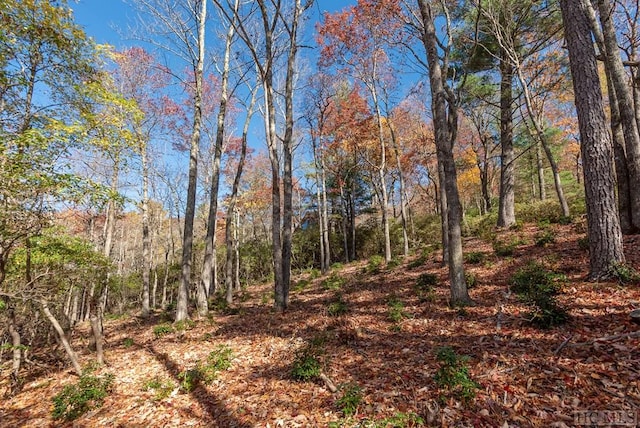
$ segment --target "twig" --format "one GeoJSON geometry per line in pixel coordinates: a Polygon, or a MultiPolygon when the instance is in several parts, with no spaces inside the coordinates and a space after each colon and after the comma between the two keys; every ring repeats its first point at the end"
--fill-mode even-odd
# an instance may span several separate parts
{"type": "Polygon", "coordinates": [[[336,393],[338,389],[337,388],[333,382],[323,373],[320,373],[319,377],[322,379],[329,390],[330,392],[335,393],[336,393]]]}
{"type": "Polygon", "coordinates": [[[573,337],[573,334],[571,334],[553,351],[554,355],[558,355],[561,350],[566,346],[573,337]]]}

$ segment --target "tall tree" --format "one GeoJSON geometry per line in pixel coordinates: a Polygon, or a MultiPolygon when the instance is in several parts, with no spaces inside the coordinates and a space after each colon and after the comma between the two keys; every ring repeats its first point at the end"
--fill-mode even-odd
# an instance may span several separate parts
{"type": "Polygon", "coordinates": [[[607,129],[595,52],[589,21],[580,0],[562,0],[560,2],[571,68],[581,139],[581,149],[584,165],[584,177],[587,207],[587,218],[589,235],[590,279],[597,280],[611,276],[611,267],[624,261],[623,245],[615,198],[611,139],[607,129]]]}
{"type": "MultiPolygon", "coordinates": [[[[418,0],[418,4],[421,21],[421,38],[426,52],[431,92],[431,101],[438,161],[444,173],[444,190],[447,200],[447,211],[448,261],[451,297],[450,304],[454,306],[462,306],[472,304],[472,300],[469,296],[464,273],[463,262],[461,229],[462,211],[458,193],[456,168],[453,156],[453,145],[456,141],[458,121],[457,112],[457,100],[447,81],[449,73],[448,65],[451,40],[450,25],[447,26],[447,43],[439,43],[434,23],[435,19],[435,14],[431,4],[425,0],[418,0]],[[444,46],[443,59],[441,60],[438,50],[439,45],[444,46]]],[[[441,3],[446,21],[450,24],[446,4],[441,3]]]]}

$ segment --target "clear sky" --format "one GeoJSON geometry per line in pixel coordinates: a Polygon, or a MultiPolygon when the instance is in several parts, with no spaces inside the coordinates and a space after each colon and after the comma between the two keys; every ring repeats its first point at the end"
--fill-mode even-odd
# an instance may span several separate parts
{"type": "MultiPolygon", "coordinates": [[[[135,13],[130,5],[121,0],[77,0],[77,3],[71,3],[70,5],[74,11],[77,23],[84,27],[87,34],[92,37],[99,43],[105,43],[113,45],[117,47],[135,45],[134,41],[122,40],[120,33],[126,34],[127,24],[133,20],[135,13]]],[[[356,2],[353,0],[316,0],[316,4],[313,5],[313,12],[315,16],[326,11],[332,12],[347,7],[356,2]]]]}

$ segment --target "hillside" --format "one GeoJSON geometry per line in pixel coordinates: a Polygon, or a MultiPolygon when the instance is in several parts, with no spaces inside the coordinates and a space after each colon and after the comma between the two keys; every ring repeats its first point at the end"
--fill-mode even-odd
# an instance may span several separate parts
{"type": "MultiPolygon", "coordinates": [[[[469,292],[478,305],[462,309],[449,309],[446,270],[439,265],[439,254],[431,254],[422,265],[412,258],[395,267],[369,268],[366,262],[336,268],[329,279],[300,277],[291,297],[291,309],[281,316],[272,312],[270,284],[249,287],[236,307],[216,309],[211,317],[184,326],[184,331],[165,331],[157,325],[171,326],[159,311],[149,321],[132,316],[105,321],[107,366],[95,369],[95,375],[114,374],[113,387],[103,406],[67,423],[51,420],[52,397],[78,379],[65,365],[62,350],[53,356],[31,355],[30,375],[19,395],[0,403],[0,427],[45,427],[49,426],[112,427],[267,427],[360,426],[417,426],[420,417],[429,426],[573,426],[576,411],[638,409],[640,405],[640,327],[630,322],[629,311],[640,306],[639,284],[587,283],[588,252],[579,245],[584,233],[577,225],[551,225],[547,246],[534,245],[543,231],[528,224],[520,231],[499,232],[499,240],[516,243],[513,255],[497,257],[491,243],[475,238],[465,240],[465,252],[475,254],[466,266],[478,282],[469,292]],[[527,322],[528,307],[509,288],[509,279],[532,259],[563,276],[558,302],[571,315],[567,324],[540,330],[527,322]],[[467,355],[468,377],[479,384],[475,394],[467,400],[438,385],[434,378],[441,364],[435,356],[442,346],[450,346],[458,356],[467,355]],[[222,345],[233,350],[228,370],[221,369],[213,380],[198,385],[190,392],[179,390],[180,374],[207,360],[208,355],[222,345]],[[323,374],[336,385],[349,385],[336,393],[329,392],[329,383],[318,379],[305,382],[292,379],[292,361],[305,350],[320,361],[323,374]],[[358,386],[362,396],[354,416],[343,416],[345,402],[337,403],[347,389],[356,397],[358,386]],[[415,286],[427,272],[438,277],[433,291],[415,286]]],[[[626,237],[625,246],[629,264],[640,270],[640,236],[626,237]]],[[[88,351],[88,325],[72,340],[85,365],[94,358],[88,351]]],[[[6,388],[7,367],[3,367],[0,394],[6,388]]]]}

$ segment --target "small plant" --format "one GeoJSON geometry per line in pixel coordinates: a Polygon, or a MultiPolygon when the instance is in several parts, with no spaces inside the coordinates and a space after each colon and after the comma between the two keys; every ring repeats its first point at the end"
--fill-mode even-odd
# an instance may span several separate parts
{"type": "Polygon", "coordinates": [[[333,263],[330,268],[332,269],[330,270],[337,271],[341,270],[344,268],[344,264],[339,262],[335,262],[337,263],[333,263]]]}
{"type": "Polygon", "coordinates": [[[211,351],[207,358],[206,364],[204,367],[209,371],[213,370],[213,371],[217,372],[229,369],[233,358],[233,350],[229,347],[225,345],[219,345],[215,350],[211,351]]]}
{"type": "Polygon", "coordinates": [[[310,280],[306,279],[300,279],[300,280],[296,282],[294,286],[292,287],[293,291],[298,292],[303,290],[309,286],[310,282],[310,280]]]}
{"type": "Polygon", "coordinates": [[[464,275],[465,277],[465,281],[468,289],[474,288],[477,284],[478,283],[477,278],[477,277],[473,272],[465,271],[464,275]]]}
{"type": "Polygon", "coordinates": [[[387,301],[388,311],[388,319],[397,324],[409,315],[404,311],[404,303],[396,297],[392,297],[387,301]]]}
{"type": "Polygon", "coordinates": [[[555,242],[555,236],[552,230],[548,229],[545,230],[537,233],[534,237],[534,241],[536,246],[540,247],[544,247],[549,244],[551,244],[555,242]]]}
{"type": "Polygon", "coordinates": [[[336,317],[348,313],[348,306],[346,302],[342,298],[342,296],[338,296],[337,300],[329,304],[327,308],[327,312],[329,316],[336,317]]]}
{"type": "Polygon", "coordinates": [[[416,414],[412,412],[398,412],[392,416],[383,419],[377,420],[371,425],[365,425],[369,428],[409,428],[424,425],[424,421],[421,417],[416,414]]]}
{"type": "Polygon", "coordinates": [[[362,390],[357,384],[351,384],[347,384],[341,385],[340,389],[342,393],[341,397],[336,401],[336,406],[341,413],[346,417],[349,417],[355,415],[363,397],[362,390]]]}
{"type": "Polygon", "coordinates": [[[134,345],[134,341],[132,338],[128,337],[123,340],[123,346],[126,348],[128,348],[134,345]]]}
{"type": "Polygon", "coordinates": [[[369,258],[366,270],[370,274],[376,274],[380,272],[385,260],[382,256],[378,255],[374,255],[369,258]]]}
{"type": "Polygon", "coordinates": [[[151,391],[155,394],[153,398],[156,402],[167,398],[176,387],[174,383],[169,380],[161,378],[157,376],[143,383],[143,391],[151,391]]]}
{"type": "Polygon", "coordinates": [[[174,330],[172,326],[167,324],[162,324],[155,326],[153,329],[153,333],[156,338],[159,338],[168,334],[172,333],[174,330]]]}
{"type": "Polygon", "coordinates": [[[402,264],[402,260],[401,259],[397,257],[393,257],[387,264],[387,269],[391,270],[396,268],[402,264]]]}
{"type": "Polygon", "coordinates": [[[494,252],[497,256],[502,257],[508,257],[513,256],[515,249],[518,243],[514,241],[508,242],[503,242],[497,239],[493,241],[493,246],[494,252]]]}
{"type": "Polygon", "coordinates": [[[437,275],[430,273],[422,273],[417,279],[416,283],[416,287],[423,290],[428,291],[432,290],[434,286],[438,285],[438,279],[437,275]]]}
{"type": "Polygon", "coordinates": [[[467,252],[469,253],[464,253],[464,261],[470,264],[478,264],[482,263],[485,259],[485,254],[481,252],[467,252]]]}
{"type": "Polygon", "coordinates": [[[321,285],[323,289],[328,290],[338,290],[347,282],[344,278],[339,276],[338,274],[334,272],[327,278],[323,281],[321,285]]]}
{"type": "Polygon", "coordinates": [[[180,331],[181,332],[193,329],[196,325],[194,321],[190,319],[184,319],[186,320],[182,320],[175,322],[174,326],[176,331],[180,331]]]}
{"type": "Polygon", "coordinates": [[[640,273],[631,266],[627,264],[621,263],[615,263],[610,266],[609,271],[612,277],[618,280],[621,285],[625,285],[636,282],[640,281],[640,273]]]}
{"type": "Polygon", "coordinates": [[[579,249],[586,251],[590,250],[589,249],[589,240],[587,236],[580,238],[577,241],[577,242],[579,249]]]}
{"type": "Polygon", "coordinates": [[[320,270],[314,268],[309,271],[309,279],[312,280],[320,277],[321,273],[320,270]]]}
{"type": "Polygon", "coordinates": [[[321,372],[321,365],[318,358],[306,350],[297,353],[292,366],[291,375],[294,380],[302,381],[305,382],[313,380],[319,377],[321,372]]]}
{"type": "Polygon", "coordinates": [[[422,266],[426,263],[427,259],[427,257],[423,254],[409,263],[407,264],[408,269],[416,269],[422,266]]]}
{"type": "Polygon", "coordinates": [[[204,378],[204,375],[198,366],[181,372],[177,376],[180,381],[180,386],[181,390],[188,393],[194,391],[204,378]]]}
{"type": "Polygon", "coordinates": [[[78,383],[65,386],[61,392],[53,397],[54,408],[52,412],[52,416],[54,420],[65,419],[63,420],[71,421],[76,419],[88,411],[102,406],[105,399],[111,391],[114,378],[112,374],[101,377],[90,376],[86,374],[80,377],[78,383]]]}
{"type": "Polygon", "coordinates": [[[467,365],[469,358],[468,356],[460,356],[450,347],[443,347],[438,349],[436,357],[440,364],[440,367],[434,377],[435,382],[441,388],[452,394],[466,403],[475,398],[476,391],[480,386],[470,378],[469,371],[467,365]]]}
{"type": "Polygon", "coordinates": [[[523,302],[531,306],[532,310],[529,315],[529,321],[533,324],[541,328],[550,328],[562,324],[568,320],[569,316],[565,309],[558,305],[555,297],[560,293],[561,288],[558,282],[561,276],[547,269],[542,265],[538,263],[532,262],[515,273],[511,280],[511,290],[517,294],[523,302]]]}

